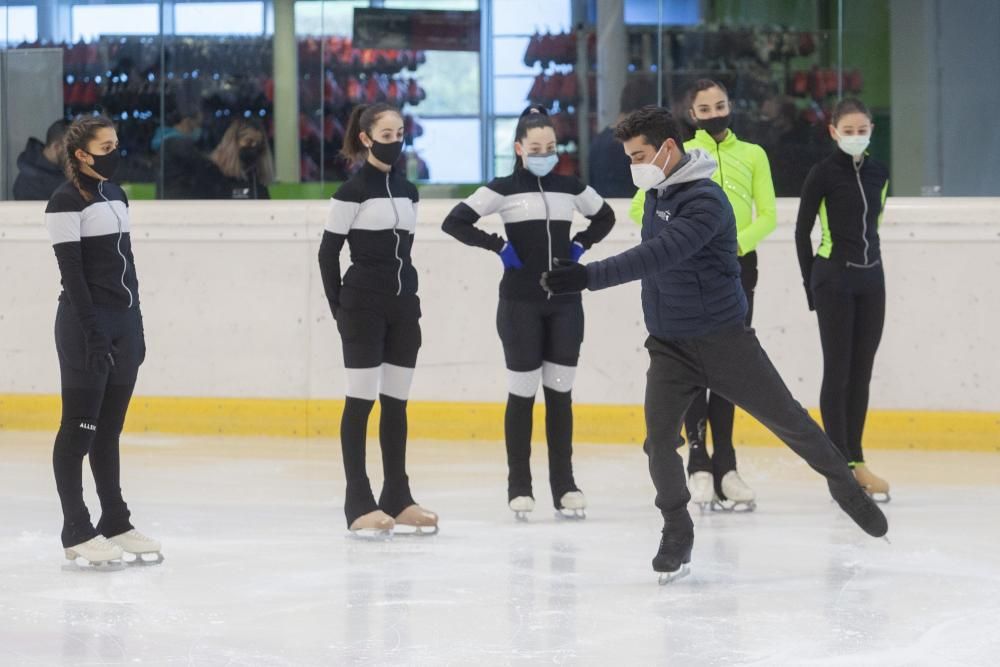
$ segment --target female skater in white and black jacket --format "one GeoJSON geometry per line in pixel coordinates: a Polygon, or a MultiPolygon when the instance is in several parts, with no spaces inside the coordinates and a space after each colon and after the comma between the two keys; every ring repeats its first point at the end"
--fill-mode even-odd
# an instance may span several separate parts
{"type": "Polygon", "coordinates": [[[403,119],[396,107],[381,103],[355,108],[348,123],[343,153],[353,161],[364,161],[362,167],[333,196],[319,254],[319,262],[326,295],[342,339],[347,379],[347,395],[341,423],[341,439],[346,478],[345,515],[351,532],[385,534],[404,526],[406,531],[426,535],[437,531],[438,517],[413,501],[405,466],[407,431],[407,401],[421,339],[419,299],[417,295],[417,274],[409,257],[414,237],[418,196],[415,186],[393,168],[402,151],[403,119]],[[376,504],[366,470],[365,458],[367,422],[376,398],[381,403],[380,440],[384,472],[384,487],[376,504]],[[342,278],[339,258],[345,242],[350,246],[351,265],[342,278]]]}
{"type": "Polygon", "coordinates": [[[530,460],[532,409],[540,381],[544,388],[550,483],[554,506],[565,516],[583,518],[586,500],[574,481],[571,458],[573,422],[571,392],[584,331],[584,316],[580,295],[550,296],[540,286],[541,273],[551,270],[557,260],[577,261],[585,251],[608,235],[615,222],[613,211],[595,191],[574,177],[551,173],[558,161],[554,127],[544,108],[532,106],[521,115],[515,133],[516,168],[511,175],[491,181],[453,209],[443,223],[444,231],[466,244],[498,253],[504,265],[496,323],[503,346],[508,374],[508,398],[505,419],[505,435],[509,469],[508,492],[509,506],[521,520],[534,508],[530,460]],[[505,224],[506,239],[473,226],[481,217],[498,212],[505,224]],[[592,220],[588,228],[570,237],[574,210],[592,220]]]}
{"type": "Polygon", "coordinates": [[[57,260],[63,288],[55,320],[55,341],[60,366],[62,409],[61,425],[54,444],[53,467],[64,518],[61,537],[67,559],[83,559],[94,565],[123,560],[123,552],[131,554],[138,562],[160,562],[160,543],[134,530],[120,484],[119,439],[140,367],[146,352],[135,265],[132,253],[128,200],[122,188],[112,181],[119,161],[118,139],[113,123],[105,117],[82,117],[71,124],[65,134],[67,181],[54,192],[46,208],[45,221],[57,260]],[[95,528],[83,498],[82,471],[83,459],[88,456],[101,508],[101,518],[95,528]]]}

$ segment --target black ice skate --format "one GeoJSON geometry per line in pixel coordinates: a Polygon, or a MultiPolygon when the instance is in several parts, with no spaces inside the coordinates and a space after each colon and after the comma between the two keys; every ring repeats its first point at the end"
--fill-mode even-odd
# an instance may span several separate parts
{"type": "Polygon", "coordinates": [[[664,585],[688,575],[690,571],[689,566],[693,544],[693,525],[689,516],[686,511],[675,519],[665,519],[663,531],[658,552],[652,561],[654,571],[659,573],[659,584],[664,585]]]}
{"type": "Polygon", "coordinates": [[[860,527],[868,534],[874,537],[884,537],[888,531],[888,523],[886,517],[876,503],[854,479],[850,479],[843,482],[828,482],[831,495],[844,512],[860,527]]]}

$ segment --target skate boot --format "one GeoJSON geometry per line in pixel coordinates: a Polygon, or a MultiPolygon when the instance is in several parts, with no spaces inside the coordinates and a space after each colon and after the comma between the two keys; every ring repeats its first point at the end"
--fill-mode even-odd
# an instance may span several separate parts
{"type": "Polygon", "coordinates": [[[712,473],[703,471],[691,473],[688,484],[691,497],[691,502],[695,503],[703,513],[707,509],[708,509],[713,500],[714,493],[713,488],[714,483],[712,473]]]}
{"type": "Polygon", "coordinates": [[[414,503],[403,510],[395,519],[395,525],[394,534],[401,535],[428,536],[438,534],[438,515],[414,503]]]}
{"type": "Polygon", "coordinates": [[[863,463],[856,463],[853,468],[855,477],[858,482],[873,499],[878,503],[888,503],[891,499],[889,492],[889,483],[876,475],[863,463]]]}
{"type": "Polygon", "coordinates": [[[380,510],[375,510],[359,517],[351,524],[349,530],[351,535],[355,537],[367,539],[387,539],[392,537],[395,524],[394,520],[389,516],[380,510]]]}
{"type": "Polygon", "coordinates": [[[756,509],[755,493],[742,479],[736,470],[731,470],[724,475],[721,481],[719,492],[714,495],[712,506],[712,511],[739,512],[752,512],[756,509]]]}
{"type": "Polygon", "coordinates": [[[75,562],[79,559],[86,561],[86,565],[94,567],[112,567],[121,565],[123,553],[120,547],[99,535],[87,541],[65,549],[64,551],[66,559],[75,562]]]}
{"type": "Polygon", "coordinates": [[[832,497],[846,514],[860,527],[868,534],[874,537],[884,537],[888,530],[888,522],[882,511],[864,489],[852,478],[844,482],[828,481],[828,486],[832,497]]]}
{"type": "Polygon", "coordinates": [[[689,566],[693,544],[693,526],[690,516],[685,509],[679,512],[675,512],[671,518],[665,520],[658,552],[651,562],[655,572],[659,573],[659,584],[664,585],[688,575],[690,571],[689,566]]]}
{"type": "Polygon", "coordinates": [[[150,538],[133,529],[124,533],[108,538],[110,542],[118,546],[127,556],[123,557],[124,562],[131,565],[153,565],[162,563],[164,559],[161,550],[161,543],[150,538]]]}
{"type": "Polygon", "coordinates": [[[585,496],[580,490],[564,493],[560,500],[556,515],[559,518],[574,520],[582,520],[586,518],[586,514],[585,510],[587,505],[585,496]]]}
{"type": "Polygon", "coordinates": [[[531,496],[517,496],[509,501],[509,507],[515,514],[516,521],[527,521],[528,514],[534,510],[535,502],[531,496]]]}

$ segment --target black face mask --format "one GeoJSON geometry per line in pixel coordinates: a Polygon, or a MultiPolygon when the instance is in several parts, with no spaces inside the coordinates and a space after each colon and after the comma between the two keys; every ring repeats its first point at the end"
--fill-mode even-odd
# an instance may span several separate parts
{"type": "Polygon", "coordinates": [[[106,155],[96,155],[89,153],[95,162],[90,167],[100,176],[109,180],[113,178],[119,166],[121,157],[120,151],[116,148],[106,155]]]}
{"type": "Polygon", "coordinates": [[[252,166],[256,163],[263,151],[263,147],[259,145],[240,147],[239,154],[239,158],[242,164],[246,167],[252,166]]]}
{"type": "Polygon", "coordinates": [[[697,126],[708,133],[713,136],[720,134],[729,128],[732,117],[731,113],[724,116],[705,119],[697,119],[697,126]]]}
{"type": "Polygon", "coordinates": [[[374,157],[381,162],[390,166],[394,165],[402,153],[403,145],[403,141],[398,141],[390,143],[374,142],[372,146],[369,150],[374,157]]]}

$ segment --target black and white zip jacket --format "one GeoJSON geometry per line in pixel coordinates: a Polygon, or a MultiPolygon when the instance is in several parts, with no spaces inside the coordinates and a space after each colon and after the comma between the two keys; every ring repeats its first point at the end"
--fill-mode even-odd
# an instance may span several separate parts
{"type": "MultiPolygon", "coordinates": [[[[474,225],[483,216],[498,212],[505,225],[507,240],[514,248],[525,268],[505,270],[500,285],[500,296],[507,299],[520,300],[544,300],[550,297],[540,285],[541,274],[551,269],[556,258],[568,260],[571,256],[571,243],[577,242],[586,249],[608,236],[615,222],[614,212],[595,190],[574,177],[550,174],[540,178],[519,165],[510,176],[495,179],[479,189],[450,212],[442,226],[444,231],[467,245],[476,246],[499,253],[506,242],[500,236],[477,229],[474,225]],[[570,238],[571,223],[575,209],[592,221],[587,228],[570,238]]],[[[557,298],[580,299],[579,294],[557,298]]]]}
{"type": "Polygon", "coordinates": [[[415,295],[418,288],[417,273],[412,264],[411,253],[415,232],[418,197],[417,188],[396,170],[385,173],[366,162],[361,169],[337,190],[332,199],[319,252],[319,262],[326,295],[335,316],[340,306],[341,286],[373,291],[384,295],[397,296],[415,295]],[[345,275],[341,277],[340,254],[345,242],[350,246],[351,264],[345,275]]]}
{"type": "Polygon", "coordinates": [[[58,263],[63,290],[60,300],[69,300],[87,332],[96,327],[95,305],[126,309],[135,308],[139,306],[138,283],[131,246],[128,199],[121,187],[109,181],[99,181],[81,174],[81,185],[91,198],[86,199],[73,184],[66,182],[54,192],[46,208],[45,221],[58,263]]]}
{"type": "Polygon", "coordinates": [[[879,228],[882,220],[890,176],[887,167],[865,154],[859,164],[852,157],[839,149],[811,169],[804,183],[798,212],[795,236],[799,261],[805,285],[809,286],[812,266],[817,255],[845,265],[861,268],[877,267],[881,262],[879,228]],[[818,215],[822,229],[822,241],[814,255],[810,236],[818,215]]]}

